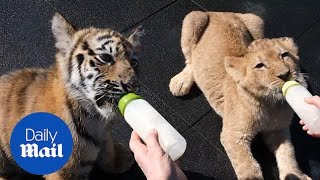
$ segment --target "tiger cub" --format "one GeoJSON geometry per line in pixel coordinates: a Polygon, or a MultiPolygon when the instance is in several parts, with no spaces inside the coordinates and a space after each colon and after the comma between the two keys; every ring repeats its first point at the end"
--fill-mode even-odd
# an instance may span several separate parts
{"type": "Polygon", "coordinates": [[[127,92],[135,91],[137,83],[134,67],[140,48],[139,37],[143,34],[137,29],[126,37],[110,29],[102,29],[90,28],[77,30],[63,18],[60,14],[56,13],[52,21],[52,30],[56,41],[55,45],[57,50],[55,63],[46,69],[33,68],[15,71],[0,77],[0,179],[9,179],[16,176],[20,176],[24,173],[15,163],[10,152],[9,142],[11,133],[17,122],[25,116],[33,112],[48,112],[54,114],[64,120],[71,130],[73,138],[73,151],[69,160],[62,169],[44,177],[48,179],[87,179],[92,168],[95,163],[106,172],[118,173],[127,170],[134,161],[128,148],[118,143],[113,142],[110,133],[110,121],[117,118],[116,104],[121,95],[127,92]]]}

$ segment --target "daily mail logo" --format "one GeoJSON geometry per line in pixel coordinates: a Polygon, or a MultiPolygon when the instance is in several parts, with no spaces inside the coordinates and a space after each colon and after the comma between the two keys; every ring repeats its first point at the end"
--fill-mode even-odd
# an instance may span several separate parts
{"type": "Polygon", "coordinates": [[[30,142],[34,141],[38,142],[42,142],[46,141],[47,142],[51,142],[52,146],[50,147],[44,147],[40,149],[39,148],[38,144],[34,143],[30,144],[30,143],[26,144],[22,144],[20,145],[21,149],[21,157],[28,157],[32,158],[33,157],[37,158],[38,157],[42,158],[46,157],[50,158],[51,157],[55,158],[58,157],[62,158],[63,156],[63,145],[54,143],[58,133],[56,130],[53,134],[49,129],[44,129],[42,133],[42,131],[36,131],[30,128],[26,128],[26,142],[30,142]]]}
{"type": "Polygon", "coordinates": [[[46,113],[34,113],[25,117],[17,124],[12,133],[10,143],[11,151],[14,159],[19,166],[26,171],[33,174],[40,175],[44,175],[52,173],[62,168],[67,162],[72,153],[73,142],[71,133],[68,127],[63,120],[56,116],[52,114],[46,113]]]}

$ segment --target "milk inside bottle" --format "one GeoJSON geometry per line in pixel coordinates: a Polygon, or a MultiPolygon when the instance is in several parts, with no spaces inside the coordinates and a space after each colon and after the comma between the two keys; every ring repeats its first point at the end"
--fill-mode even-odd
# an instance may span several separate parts
{"type": "Polygon", "coordinates": [[[162,148],[174,161],[180,158],[183,154],[185,152],[187,143],[183,136],[169,123],[166,120],[162,115],[158,112],[146,101],[139,96],[133,93],[128,93],[120,99],[118,106],[121,113],[124,117],[125,121],[130,125],[141,138],[141,139],[145,141],[147,137],[149,132],[153,129],[157,130],[159,137],[159,141],[162,148]]]}

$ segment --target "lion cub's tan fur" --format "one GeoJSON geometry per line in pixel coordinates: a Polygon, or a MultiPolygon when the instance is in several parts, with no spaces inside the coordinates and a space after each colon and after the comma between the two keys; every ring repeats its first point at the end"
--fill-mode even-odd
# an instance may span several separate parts
{"type": "Polygon", "coordinates": [[[252,14],[225,13],[211,12],[192,12],[184,18],[182,31],[181,46],[186,59],[186,68],[170,80],[170,90],[173,95],[180,96],[187,94],[195,81],[215,111],[223,117],[223,127],[221,135],[221,141],[227,153],[239,179],[264,179],[259,165],[253,157],[250,148],[251,141],[258,133],[262,133],[264,139],[267,145],[275,154],[281,179],[295,176],[300,179],[310,179],[300,171],[296,162],[293,147],[290,141],[289,125],[294,113],[284,99],[281,93],[281,87],[286,80],[293,79],[305,83],[297,65],[298,58],[296,46],[291,38],[263,39],[263,21],[258,17],[252,14]]]}

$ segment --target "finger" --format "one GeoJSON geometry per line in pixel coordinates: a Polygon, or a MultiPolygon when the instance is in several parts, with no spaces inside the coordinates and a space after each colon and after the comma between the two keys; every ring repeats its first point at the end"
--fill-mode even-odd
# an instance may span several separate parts
{"type": "Polygon", "coordinates": [[[316,134],[314,133],[310,130],[308,130],[307,133],[308,134],[313,137],[318,138],[320,137],[320,134],[316,134]]]}
{"type": "Polygon", "coordinates": [[[138,166],[143,165],[144,159],[145,159],[145,155],[147,152],[147,147],[142,143],[141,139],[138,134],[134,131],[132,131],[131,137],[130,139],[129,146],[132,152],[134,153],[134,157],[137,162],[140,165],[138,166]]]}
{"type": "Polygon", "coordinates": [[[309,130],[308,129],[307,134],[308,134],[312,136],[315,135],[309,130]]]}
{"type": "Polygon", "coordinates": [[[312,96],[314,97],[305,98],[305,102],[310,103],[308,104],[312,104],[318,107],[319,109],[320,107],[320,97],[318,96],[312,96]]]}
{"type": "Polygon", "coordinates": [[[301,128],[305,131],[308,131],[310,129],[305,125],[301,128]]]}
{"type": "Polygon", "coordinates": [[[138,154],[145,154],[147,151],[147,147],[142,143],[140,138],[136,132],[134,131],[132,131],[130,140],[129,145],[130,148],[133,153],[138,154]]]}
{"type": "Polygon", "coordinates": [[[158,141],[159,137],[157,131],[153,129],[149,134],[146,140],[146,145],[147,143],[148,150],[154,153],[158,153],[162,155],[164,154],[164,152],[160,145],[159,140],[158,141]]]}
{"type": "Polygon", "coordinates": [[[299,123],[301,125],[305,125],[303,120],[300,120],[299,123]]]}

